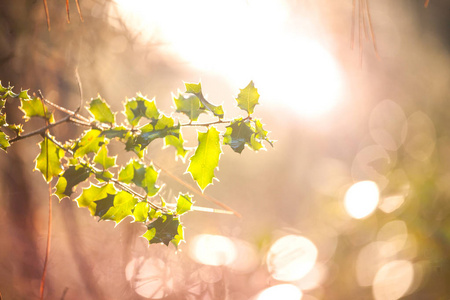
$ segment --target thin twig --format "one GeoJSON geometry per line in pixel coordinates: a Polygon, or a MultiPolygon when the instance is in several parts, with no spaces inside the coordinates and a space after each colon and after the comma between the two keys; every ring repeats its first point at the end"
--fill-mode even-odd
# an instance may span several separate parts
{"type": "MultiPolygon", "coordinates": [[[[45,175],[48,182],[48,203],[49,207],[48,224],[47,241],[43,272],[41,280],[40,291],[40,299],[42,300],[44,299],[44,295],[45,281],[46,275],[51,244],[52,220],[52,202],[51,200],[52,196],[52,192],[51,181],[48,181],[49,177],[49,154],[48,139],[44,139],[45,146],[46,152],[46,170],[45,175]]],[[[43,100],[41,98],[41,102],[43,109],[45,114],[45,105],[43,100]]],[[[49,120],[45,118],[46,126],[47,128],[49,125],[49,120]]],[[[48,131],[48,127],[45,131],[45,135],[49,137],[48,131]]]]}
{"type": "Polygon", "coordinates": [[[78,118],[88,123],[90,123],[90,120],[85,117],[81,115],[76,112],[70,110],[60,106],[44,98],[45,103],[55,108],[60,111],[78,118]]]}
{"type": "Polygon", "coordinates": [[[70,23],[70,19],[69,6],[69,0],[66,0],[66,7],[67,19],[67,23],[70,23]]]}
{"type": "Polygon", "coordinates": [[[75,76],[77,81],[80,94],[80,103],[78,107],[75,111],[75,113],[78,113],[82,106],[83,102],[83,91],[81,81],[78,70],[78,65],[75,69],[75,76]]]}
{"type": "Polygon", "coordinates": [[[41,135],[47,131],[47,130],[65,122],[72,121],[70,118],[72,116],[67,116],[62,119],[56,122],[50,124],[46,126],[36,130],[23,135],[16,136],[16,137],[8,141],[11,143],[30,137],[36,135],[41,135]]]}
{"type": "Polygon", "coordinates": [[[46,16],[48,31],[52,30],[51,29],[50,24],[50,20],[48,8],[47,0],[43,0],[44,8],[46,16]]]}
{"type": "Polygon", "coordinates": [[[375,35],[374,33],[372,24],[371,19],[369,8],[369,5],[368,0],[366,2],[366,7],[367,15],[368,19],[369,29],[371,36],[374,49],[375,54],[378,59],[380,59],[380,57],[377,49],[375,35]]]}
{"type": "Polygon", "coordinates": [[[80,18],[81,21],[84,22],[82,15],[80,6],[79,1],[80,0],[75,0],[77,8],[80,18]]]}
{"type": "Polygon", "coordinates": [[[169,171],[163,168],[158,165],[153,161],[152,162],[157,168],[161,170],[165,173],[170,177],[187,188],[194,193],[198,195],[211,202],[212,202],[228,211],[240,218],[242,218],[242,215],[224,203],[206,194],[200,192],[196,189],[169,171]]]}

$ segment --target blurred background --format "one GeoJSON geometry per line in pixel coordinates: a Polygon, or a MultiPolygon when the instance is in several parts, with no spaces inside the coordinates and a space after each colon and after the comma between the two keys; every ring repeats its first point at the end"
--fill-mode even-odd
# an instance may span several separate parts
{"type": "MultiPolygon", "coordinates": [[[[238,211],[242,216],[192,211],[183,217],[186,242],[179,246],[150,245],[141,236],[146,228],[125,218],[116,228],[112,222],[99,222],[70,199],[53,200],[53,234],[46,281],[45,299],[348,299],[448,299],[450,293],[450,138],[448,127],[450,120],[450,17],[450,3],[444,0],[418,1],[233,0],[225,2],[200,0],[184,1],[92,0],[80,1],[83,23],[74,1],[70,1],[70,21],[68,25],[64,1],[48,1],[51,31],[48,30],[43,1],[0,1],[0,81],[34,92],[40,90],[50,100],[69,109],[77,108],[80,96],[75,71],[79,72],[85,102],[100,93],[117,112],[124,101],[139,92],[155,99],[159,109],[169,115],[173,110],[172,95],[183,89],[185,82],[201,82],[208,101],[224,106],[226,119],[244,114],[235,107],[234,97],[253,79],[261,97],[255,112],[277,143],[255,154],[247,148],[240,156],[225,146],[216,176],[221,180],[206,189],[206,193],[238,211]]],[[[47,237],[48,204],[47,187],[40,174],[33,171],[39,140],[38,136],[15,144],[0,156],[0,292],[4,299],[38,299],[47,237]]],[[[186,171],[187,163],[175,161],[173,149],[162,149],[162,143],[153,142],[147,157],[190,185],[195,185],[186,171]]],[[[162,192],[168,199],[188,190],[162,171],[160,178],[167,183],[162,192]]],[[[84,128],[63,125],[51,132],[63,140],[78,136],[84,128]]],[[[9,123],[20,123],[22,116],[13,99],[8,106],[9,123]]],[[[202,196],[195,195],[196,206],[219,208],[202,196]]],[[[195,133],[182,129],[190,145],[195,145],[195,133]]],[[[25,130],[42,125],[38,119],[26,125],[25,130]]]]}

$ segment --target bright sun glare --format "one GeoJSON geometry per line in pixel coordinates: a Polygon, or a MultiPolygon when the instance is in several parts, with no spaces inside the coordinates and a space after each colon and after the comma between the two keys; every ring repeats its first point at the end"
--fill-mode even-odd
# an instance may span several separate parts
{"type": "Polygon", "coordinates": [[[267,100],[285,109],[292,110],[304,117],[320,116],[329,111],[336,105],[340,97],[341,81],[338,66],[329,52],[316,41],[312,40],[305,35],[299,33],[290,14],[291,8],[287,1],[236,0],[224,1],[198,0],[186,1],[180,0],[166,1],[144,0],[116,0],[118,14],[132,30],[139,31],[143,40],[155,39],[160,41],[167,53],[172,53],[199,70],[213,73],[225,77],[233,87],[244,87],[248,81],[253,80],[267,100]]]}

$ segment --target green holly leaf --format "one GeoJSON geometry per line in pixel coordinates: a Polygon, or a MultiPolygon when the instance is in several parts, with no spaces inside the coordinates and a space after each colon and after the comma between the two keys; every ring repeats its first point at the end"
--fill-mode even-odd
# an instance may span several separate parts
{"type": "Polygon", "coordinates": [[[143,188],[149,196],[155,196],[159,191],[160,187],[156,185],[156,182],[159,174],[152,165],[146,166],[140,162],[135,160],[131,160],[125,167],[120,170],[118,180],[127,184],[134,183],[135,185],[143,188]]]}
{"type": "Polygon", "coordinates": [[[181,215],[191,210],[193,203],[192,197],[188,194],[180,194],[177,200],[177,204],[176,211],[177,215],[181,215]]]}
{"type": "Polygon", "coordinates": [[[93,216],[95,215],[96,211],[96,205],[97,207],[96,201],[107,198],[108,194],[115,195],[117,191],[112,183],[104,184],[100,186],[95,185],[91,183],[89,187],[84,189],[83,190],[79,197],[78,196],[75,200],[78,204],[79,207],[87,207],[93,216]]]}
{"type": "Polygon", "coordinates": [[[91,129],[86,131],[81,139],[75,143],[72,149],[74,150],[73,157],[76,158],[82,157],[87,154],[93,152],[95,153],[99,151],[101,145],[105,144],[105,136],[101,135],[101,131],[96,129],[91,129]]]}
{"type": "Polygon", "coordinates": [[[39,170],[42,174],[45,180],[48,182],[55,176],[59,175],[62,171],[61,159],[64,155],[65,152],[49,139],[44,137],[44,140],[39,144],[41,151],[35,160],[36,162],[35,170],[39,170]]]}
{"type": "Polygon", "coordinates": [[[127,134],[130,131],[123,126],[119,126],[110,129],[104,130],[102,131],[101,135],[105,136],[108,139],[118,138],[119,139],[124,139],[127,134]]]}
{"type": "Polygon", "coordinates": [[[201,103],[201,108],[205,108],[209,110],[216,116],[223,119],[224,113],[222,106],[216,106],[207,101],[203,95],[201,85],[201,83],[196,84],[192,83],[185,83],[186,89],[186,93],[191,93],[198,97],[201,103]]]}
{"type": "Polygon", "coordinates": [[[246,111],[250,115],[253,113],[255,105],[259,104],[258,101],[260,96],[257,91],[257,90],[254,86],[254,84],[252,80],[244,89],[240,89],[240,92],[236,100],[238,104],[238,107],[246,111]]]}
{"type": "Polygon", "coordinates": [[[65,197],[70,197],[73,192],[75,187],[80,183],[85,181],[90,175],[90,169],[82,166],[70,165],[59,178],[56,184],[56,189],[55,194],[61,201],[65,197]]]}
{"type": "Polygon", "coordinates": [[[215,168],[217,168],[221,152],[222,154],[219,138],[219,133],[215,127],[210,127],[206,133],[198,132],[198,146],[194,154],[190,159],[190,163],[187,171],[191,174],[193,178],[197,183],[202,191],[213,181],[215,168]]]}
{"type": "Polygon", "coordinates": [[[150,244],[159,243],[164,243],[166,246],[174,239],[179,235],[178,228],[180,224],[179,219],[169,214],[164,214],[156,219],[156,220],[147,225],[148,230],[144,233],[143,237],[144,237],[148,240],[150,244]]]}
{"type": "Polygon", "coordinates": [[[186,90],[186,94],[187,93],[199,94],[202,93],[202,89],[200,81],[198,84],[194,83],[185,83],[186,90]]]}
{"type": "Polygon", "coordinates": [[[133,211],[133,215],[135,222],[144,222],[147,220],[149,213],[149,204],[146,202],[141,202],[137,203],[133,211]]]}
{"type": "Polygon", "coordinates": [[[255,133],[249,121],[247,120],[245,121],[240,118],[234,120],[226,129],[223,142],[225,145],[229,145],[236,153],[241,153],[244,148],[245,144],[251,145],[252,135],[255,133]]]}
{"type": "MultiPolygon", "coordinates": [[[[23,134],[23,124],[8,124],[7,126],[10,130],[14,131],[14,132],[18,137],[22,132],[23,134]]],[[[0,118],[0,124],[1,122],[1,116],[0,118]]],[[[3,125],[2,123],[1,125],[3,125]]]]}
{"type": "Polygon", "coordinates": [[[30,96],[28,94],[28,90],[21,90],[21,91],[18,96],[20,99],[27,100],[31,100],[30,96]]]}
{"type": "Polygon", "coordinates": [[[116,195],[112,194],[107,194],[106,198],[94,201],[96,205],[95,207],[95,211],[94,215],[100,217],[101,220],[106,213],[114,206],[114,199],[116,195]]]}
{"type": "Polygon", "coordinates": [[[125,105],[125,114],[127,119],[131,126],[136,126],[141,118],[144,117],[151,120],[158,119],[160,114],[157,108],[154,100],[149,100],[145,97],[139,94],[134,98],[128,100],[125,105]]]}
{"type": "Polygon", "coordinates": [[[115,122],[115,117],[110,108],[108,104],[99,95],[97,98],[93,99],[90,101],[88,110],[97,121],[104,123],[109,123],[111,124],[115,122]]]}
{"type": "Polygon", "coordinates": [[[173,146],[176,150],[176,155],[181,157],[183,160],[187,157],[186,156],[189,151],[185,148],[184,147],[184,141],[180,132],[178,139],[176,136],[172,135],[167,135],[164,139],[164,144],[163,148],[167,148],[169,146],[173,146]]]}
{"type": "Polygon", "coordinates": [[[8,136],[4,133],[0,131],[0,145],[1,149],[2,149],[6,152],[7,147],[11,146],[10,145],[8,136]]]}
{"type": "Polygon", "coordinates": [[[200,114],[205,112],[205,110],[202,106],[200,99],[194,94],[190,93],[186,93],[188,94],[179,94],[178,98],[173,97],[176,107],[176,111],[187,115],[191,121],[197,121],[198,118],[200,114]]]}
{"type": "Polygon", "coordinates": [[[112,157],[108,157],[108,151],[105,144],[103,144],[100,149],[94,157],[94,162],[100,164],[103,168],[105,170],[116,165],[116,160],[117,156],[112,157]]]}
{"type": "Polygon", "coordinates": [[[101,202],[102,206],[100,211],[98,208],[98,201],[96,201],[97,205],[97,210],[99,210],[99,215],[102,220],[111,220],[117,222],[115,223],[120,223],[124,218],[133,214],[132,210],[134,209],[137,203],[137,199],[131,194],[125,191],[120,191],[112,197],[108,195],[107,199],[107,203],[105,199],[100,200],[105,202],[101,202]],[[113,201],[111,206],[111,197],[113,201]],[[107,207],[108,209],[106,212],[104,211],[107,207]]]}
{"type": "Polygon", "coordinates": [[[135,142],[140,145],[140,149],[143,149],[149,145],[153,141],[158,138],[163,138],[167,136],[173,136],[178,137],[180,134],[180,125],[174,126],[174,120],[162,114],[162,117],[156,121],[154,125],[150,123],[140,128],[141,132],[136,138],[135,142]]]}
{"type": "Polygon", "coordinates": [[[49,112],[47,108],[43,103],[40,98],[36,97],[35,98],[29,99],[20,99],[21,105],[19,108],[24,112],[24,118],[27,122],[31,117],[35,116],[44,118],[50,121],[50,122],[54,122],[53,113],[49,112]]]}

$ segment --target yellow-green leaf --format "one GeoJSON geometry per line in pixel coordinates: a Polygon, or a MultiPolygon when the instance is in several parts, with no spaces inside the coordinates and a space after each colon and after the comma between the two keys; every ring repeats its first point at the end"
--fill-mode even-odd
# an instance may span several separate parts
{"type": "Polygon", "coordinates": [[[253,113],[255,105],[259,104],[258,101],[260,96],[257,91],[257,90],[254,86],[254,84],[252,80],[244,89],[240,89],[240,92],[236,100],[238,104],[238,107],[246,111],[250,115],[253,113]]]}
{"type": "Polygon", "coordinates": [[[48,138],[44,138],[44,140],[39,144],[41,151],[35,160],[36,162],[35,170],[39,170],[42,174],[45,180],[48,182],[55,176],[59,175],[62,171],[61,159],[64,155],[65,152],[55,144],[48,138]]]}
{"type": "Polygon", "coordinates": [[[99,96],[96,98],[91,100],[89,104],[89,108],[88,109],[95,119],[100,122],[105,123],[114,123],[115,121],[115,117],[107,103],[105,102],[106,101],[99,96]]]}
{"type": "Polygon", "coordinates": [[[100,164],[105,170],[111,167],[115,166],[116,160],[116,156],[112,157],[108,157],[108,151],[105,144],[103,144],[100,149],[94,157],[94,162],[100,164]]]}
{"type": "Polygon", "coordinates": [[[220,145],[219,133],[215,127],[210,127],[206,133],[198,132],[198,146],[194,154],[190,159],[190,163],[187,171],[190,173],[199,186],[201,190],[204,190],[208,185],[212,183],[214,176],[214,171],[218,165],[220,154],[222,153],[220,145]]]}

